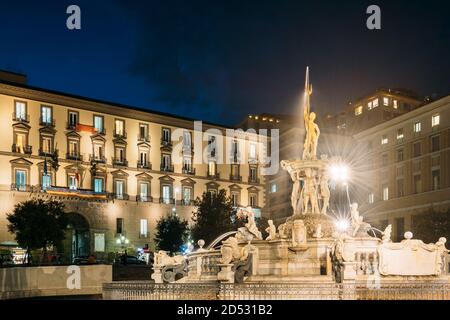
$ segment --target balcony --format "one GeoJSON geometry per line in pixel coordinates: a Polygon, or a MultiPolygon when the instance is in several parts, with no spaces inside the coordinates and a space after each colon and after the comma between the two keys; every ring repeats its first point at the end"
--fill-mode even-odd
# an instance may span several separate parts
{"type": "Polygon", "coordinates": [[[238,182],[242,181],[242,176],[234,174],[230,174],[229,180],[230,179],[232,181],[238,181],[238,182]]]}
{"type": "Polygon", "coordinates": [[[89,161],[92,163],[106,163],[106,158],[103,156],[96,155],[90,154],[89,161]]]}
{"type": "Polygon", "coordinates": [[[27,192],[31,192],[33,191],[33,187],[30,185],[12,184],[11,185],[11,191],[27,192]]]}
{"type": "Polygon", "coordinates": [[[175,199],[171,198],[167,198],[161,197],[159,199],[159,203],[162,204],[175,204],[175,199]]]}
{"type": "Polygon", "coordinates": [[[120,194],[115,194],[115,193],[111,195],[113,199],[122,200],[129,200],[129,195],[124,193],[120,194]]]}
{"type": "Polygon", "coordinates": [[[165,172],[174,172],[174,165],[161,165],[160,170],[160,171],[165,172]]]}
{"type": "Polygon", "coordinates": [[[20,147],[15,144],[13,144],[12,147],[12,152],[15,153],[29,154],[30,156],[32,153],[32,146],[27,145],[20,147]]]}
{"type": "Polygon", "coordinates": [[[181,201],[181,205],[186,206],[193,206],[195,205],[195,201],[194,200],[190,200],[182,199],[181,201]]]}
{"type": "Polygon", "coordinates": [[[137,140],[140,142],[146,142],[150,143],[150,139],[149,135],[144,135],[138,134],[137,140]]]}
{"type": "Polygon", "coordinates": [[[16,114],[15,111],[12,115],[12,118],[14,122],[23,123],[29,123],[30,121],[30,115],[28,114],[16,114]]]}
{"type": "Polygon", "coordinates": [[[45,191],[47,194],[63,196],[70,196],[79,198],[94,199],[100,199],[107,200],[109,195],[105,192],[95,192],[94,190],[88,189],[72,189],[68,187],[47,187],[45,191]]]}
{"type": "Polygon", "coordinates": [[[183,167],[182,172],[183,174],[190,175],[195,175],[196,173],[196,169],[191,167],[183,167]]]}
{"type": "Polygon", "coordinates": [[[253,184],[258,184],[260,183],[260,179],[256,177],[249,176],[248,181],[248,183],[253,184]]]}
{"type": "Polygon", "coordinates": [[[151,163],[147,161],[145,162],[138,160],[137,163],[137,168],[146,169],[152,170],[150,169],[152,169],[152,165],[151,163]]]}
{"type": "Polygon", "coordinates": [[[55,153],[54,151],[44,150],[41,148],[39,150],[39,156],[44,157],[53,157],[55,153]]]}
{"type": "Polygon", "coordinates": [[[99,128],[101,129],[94,128],[95,132],[98,134],[102,135],[106,135],[106,129],[104,128],[99,128]]]}
{"type": "Polygon", "coordinates": [[[83,158],[81,154],[77,153],[66,153],[66,159],[71,160],[79,161],[83,161],[83,158]]]}
{"type": "Polygon", "coordinates": [[[114,131],[113,136],[113,137],[118,139],[118,138],[122,139],[126,139],[127,138],[127,134],[125,130],[124,130],[120,132],[116,131],[114,131]]]}
{"type": "Polygon", "coordinates": [[[219,172],[213,173],[208,172],[207,174],[207,178],[210,179],[220,179],[220,174],[219,172]]]}
{"type": "Polygon", "coordinates": [[[118,158],[114,157],[113,156],[112,161],[113,166],[121,166],[126,167],[128,166],[128,162],[127,160],[123,158],[118,158]]]}
{"type": "Polygon", "coordinates": [[[66,129],[69,130],[75,130],[77,129],[77,125],[79,124],[75,123],[67,122],[66,125],[66,129]]]}
{"type": "Polygon", "coordinates": [[[153,197],[149,196],[147,196],[137,195],[136,197],[136,201],[143,202],[153,202],[153,197]]]}
{"type": "Polygon", "coordinates": [[[40,118],[40,124],[41,126],[50,127],[55,127],[55,120],[53,119],[45,119],[41,117],[40,118]]]}
{"type": "Polygon", "coordinates": [[[162,139],[161,140],[161,146],[164,147],[172,147],[172,142],[168,140],[162,139]]]}

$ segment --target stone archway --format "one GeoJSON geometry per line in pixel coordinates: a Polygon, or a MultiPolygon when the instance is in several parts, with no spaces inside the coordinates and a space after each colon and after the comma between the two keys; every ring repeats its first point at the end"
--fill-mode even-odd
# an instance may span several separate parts
{"type": "Polygon", "coordinates": [[[75,258],[82,257],[88,257],[90,254],[90,228],[89,223],[85,217],[80,214],[75,212],[67,213],[68,224],[66,230],[66,236],[63,242],[63,251],[65,260],[72,263],[75,258]]]}

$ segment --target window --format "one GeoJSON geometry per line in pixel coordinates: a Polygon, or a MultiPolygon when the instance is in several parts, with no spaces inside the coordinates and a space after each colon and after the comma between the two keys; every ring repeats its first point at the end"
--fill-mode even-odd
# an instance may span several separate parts
{"type": "Polygon", "coordinates": [[[104,128],[103,125],[103,116],[94,116],[94,127],[97,132],[102,133],[104,128]]]}
{"type": "Polygon", "coordinates": [[[374,193],[369,193],[368,198],[368,200],[369,204],[373,204],[374,202],[374,193]]]}
{"type": "Polygon", "coordinates": [[[371,110],[373,108],[373,104],[371,100],[369,103],[368,101],[368,110],[371,110]]]}
{"type": "Polygon", "coordinates": [[[276,183],[272,183],[271,186],[271,193],[276,193],[277,191],[277,184],[276,183]]]}
{"type": "Polygon", "coordinates": [[[43,174],[42,177],[42,190],[45,190],[48,189],[46,188],[51,186],[51,175],[47,174],[43,174]]]}
{"type": "Polygon", "coordinates": [[[415,174],[417,175],[413,175],[413,193],[420,193],[422,192],[422,188],[421,175],[419,174],[415,174]]]}
{"type": "Polygon", "coordinates": [[[375,108],[379,106],[379,100],[378,99],[379,98],[373,100],[373,108],[375,108]]]}
{"type": "Polygon", "coordinates": [[[147,183],[140,183],[140,197],[141,201],[146,201],[148,200],[148,196],[149,184],[147,183]]]}
{"type": "Polygon", "coordinates": [[[361,106],[357,106],[359,107],[356,107],[354,112],[355,114],[355,116],[361,115],[363,112],[363,107],[361,106]]]}
{"type": "Polygon", "coordinates": [[[383,184],[382,189],[383,200],[385,201],[389,200],[389,188],[387,184],[383,184]]]}
{"type": "Polygon", "coordinates": [[[148,142],[148,125],[146,124],[140,124],[139,127],[139,139],[142,140],[147,140],[148,142]]]}
{"type": "Polygon", "coordinates": [[[421,154],[421,143],[419,142],[417,142],[413,144],[413,157],[419,157],[421,154]]]}
{"type": "Polygon", "coordinates": [[[69,111],[68,116],[68,123],[69,127],[74,128],[78,123],[78,112],[73,111],[69,111]]]}
{"type": "Polygon", "coordinates": [[[436,152],[440,150],[440,136],[438,135],[431,137],[431,152],[436,152]]]}
{"type": "Polygon", "coordinates": [[[27,175],[26,177],[27,172],[24,170],[16,170],[15,175],[15,177],[16,189],[20,191],[26,191],[26,187],[27,175]]]}
{"type": "Polygon", "coordinates": [[[143,237],[147,237],[148,235],[148,223],[147,219],[140,219],[140,236],[143,237]]]}
{"type": "Polygon", "coordinates": [[[17,101],[15,103],[15,118],[18,120],[26,120],[27,118],[26,102],[17,101]]]}
{"type": "Polygon", "coordinates": [[[256,158],[256,144],[252,143],[250,143],[249,148],[249,159],[251,160],[255,160],[256,158]]]}
{"type": "Polygon", "coordinates": [[[398,149],[397,152],[397,162],[400,162],[404,160],[404,154],[403,149],[398,149]]]}
{"type": "Polygon", "coordinates": [[[209,161],[208,166],[208,172],[209,176],[215,176],[216,174],[216,163],[213,161],[209,161]]]}
{"type": "Polygon", "coordinates": [[[139,156],[139,165],[143,167],[147,167],[148,165],[148,152],[146,151],[140,151],[139,156]]]}
{"type": "Polygon", "coordinates": [[[163,154],[162,157],[162,170],[165,171],[169,170],[171,166],[171,158],[170,154],[163,154]]]}
{"type": "Polygon", "coordinates": [[[95,160],[101,160],[103,157],[103,145],[97,143],[93,145],[94,149],[94,156],[95,160]]]}
{"type": "Polygon", "coordinates": [[[122,218],[116,218],[116,234],[123,234],[124,232],[124,219],[122,218]]]}
{"type": "Polygon", "coordinates": [[[190,204],[192,197],[191,198],[192,188],[190,187],[184,187],[183,190],[183,200],[185,204],[190,204]]]}
{"type": "Polygon", "coordinates": [[[252,182],[257,182],[257,168],[255,167],[250,167],[249,172],[249,180],[252,182]]]}
{"type": "Polygon", "coordinates": [[[232,194],[231,192],[231,196],[232,204],[235,208],[236,207],[239,205],[239,194],[237,192],[233,192],[232,194]]]}
{"type": "Polygon", "coordinates": [[[41,140],[42,148],[42,152],[46,154],[48,154],[52,153],[52,138],[48,137],[42,137],[41,140]]]}
{"type": "Polygon", "coordinates": [[[192,168],[192,161],[190,157],[187,157],[183,158],[183,168],[184,172],[189,173],[193,170],[191,170],[192,168]]]}
{"type": "Polygon", "coordinates": [[[74,174],[72,174],[68,176],[68,186],[70,190],[76,190],[77,188],[77,182],[76,175],[74,174]]]}
{"type": "Polygon", "coordinates": [[[191,147],[191,136],[190,132],[186,131],[184,131],[183,134],[183,147],[186,148],[190,149],[191,147]]]}
{"type": "Polygon", "coordinates": [[[94,192],[99,193],[103,192],[103,179],[101,178],[94,178],[94,192]]]}
{"type": "Polygon", "coordinates": [[[257,207],[258,206],[257,199],[257,195],[255,194],[250,194],[249,197],[249,205],[253,208],[257,207]]]}
{"type": "Polygon", "coordinates": [[[69,143],[69,156],[76,157],[78,154],[78,142],[73,140],[70,140],[69,143]]]}
{"type": "Polygon", "coordinates": [[[397,241],[401,241],[399,240],[403,239],[404,231],[404,218],[397,218],[395,219],[396,225],[396,235],[397,241]]]}
{"type": "Polygon", "coordinates": [[[170,186],[168,185],[163,185],[162,188],[162,193],[163,203],[168,204],[170,203],[170,198],[171,198],[170,194],[171,194],[170,186]]]}
{"type": "Polygon", "coordinates": [[[398,179],[397,182],[397,196],[399,197],[403,197],[404,195],[404,179],[398,179]]]}
{"type": "Polygon", "coordinates": [[[388,139],[387,135],[383,135],[381,140],[381,144],[384,145],[388,143],[388,139]]]}
{"type": "Polygon", "coordinates": [[[41,123],[46,124],[51,124],[52,122],[52,111],[51,107],[45,106],[41,106],[41,123]]]}
{"type": "Polygon", "coordinates": [[[125,124],[124,120],[116,119],[115,122],[115,134],[118,136],[125,136],[125,124]]]}
{"type": "Polygon", "coordinates": [[[432,172],[432,190],[434,191],[440,189],[440,169],[433,169],[432,172]]]}
{"type": "Polygon", "coordinates": [[[208,139],[208,153],[213,157],[215,157],[216,139],[216,137],[214,136],[209,136],[208,139]]]}
{"type": "Polygon", "coordinates": [[[403,128],[401,128],[397,130],[397,140],[402,140],[404,137],[404,133],[403,128]]]}
{"type": "Polygon", "coordinates": [[[432,127],[438,126],[440,123],[440,115],[438,114],[436,114],[432,116],[432,127]]]}
{"type": "Polygon", "coordinates": [[[232,164],[231,167],[231,174],[232,178],[238,178],[239,176],[239,165],[237,164],[232,164]]]}
{"type": "Polygon", "coordinates": [[[166,143],[170,142],[170,129],[168,128],[163,128],[162,131],[162,138],[163,142],[167,142],[166,143]]]}
{"type": "Polygon", "coordinates": [[[420,133],[421,131],[421,123],[422,122],[418,121],[414,123],[414,125],[413,129],[415,133],[420,133]]]}
{"type": "Polygon", "coordinates": [[[115,192],[116,196],[118,199],[122,199],[124,195],[124,181],[122,180],[116,180],[115,183],[115,192]]]}
{"type": "Polygon", "coordinates": [[[124,154],[124,148],[120,147],[116,147],[115,150],[115,161],[118,162],[123,163],[125,159],[124,154]]]}
{"type": "Polygon", "coordinates": [[[389,106],[389,98],[387,97],[383,97],[383,105],[385,106],[389,106]]]}
{"type": "Polygon", "coordinates": [[[394,109],[398,109],[398,101],[397,100],[393,100],[393,107],[394,109]]]}

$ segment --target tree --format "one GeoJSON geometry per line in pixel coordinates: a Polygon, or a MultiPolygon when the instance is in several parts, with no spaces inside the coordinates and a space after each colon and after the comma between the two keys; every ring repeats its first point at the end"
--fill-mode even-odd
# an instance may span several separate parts
{"type": "Polygon", "coordinates": [[[178,215],[174,214],[169,214],[169,215],[160,219],[157,223],[157,232],[154,240],[156,244],[157,249],[167,251],[174,253],[179,252],[182,245],[187,241],[189,234],[188,222],[185,220],[181,220],[178,215]]]}
{"type": "Polygon", "coordinates": [[[28,258],[31,250],[43,249],[43,257],[45,257],[49,246],[57,246],[65,237],[65,230],[67,226],[67,219],[64,213],[64,204],[57,201],[45,201],[41,199],[34,199],[19,203],[15,206],[12,213],[7,214],[8,226],[8,231],[15,234],[15,238],[21,248],[26,248],[28,258]]]}
{"type": "Polygon", "coordinates": [[[226,190],[222,189],[217,194],[213,194],[209,192],[204,192],[201,199],[199,197],[195,201],[196,211],[194,211],[192,219],[195,224],[191,230],[192,237],[195,243],[202,238],[207,245],[219,236],[224,233],[237,230],[238,224],[239,223],[236,216],[236,210],[233,205],[232,201],[226,194],[226,190]]]}
{"type": "Polygon", "coordinates": [[[413,225],[414,229],[414,238],[423,240],[425,243],[436,242],[441,237],[445,237],[450,240],[450,209],[446,210],[448,211],[440,212],[433,209],[429,212],[414,217],[414,221],[413,225]]]}

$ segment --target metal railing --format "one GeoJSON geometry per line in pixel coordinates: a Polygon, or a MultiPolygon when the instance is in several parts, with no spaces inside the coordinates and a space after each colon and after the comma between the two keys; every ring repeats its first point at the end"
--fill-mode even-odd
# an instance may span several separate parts
{"type": "Polygon", "coordinates": [[[106,163],[106,158],[104,156],[100,156],[92,154],[91,153],[89,159],[91,163],[93,162],[102,163],[106,163]]]}
{"type": "Polygon", "coordinates": [[[40,117],[40,125],[43,126],[51,127],[55,127],[55,119],[46,119],[42,117],[40,117]]]}
{"type": "Polygon", "coordinates": [[[112,164],[115,166],[121,166],[128,167],[128,161],[124,158],[120,158],[112,157],[112,164]]]}
{"type": "Polygon", "coordinates": [[[156,284],[149,281],[140,282],[123,282],[107,283],[103,285],[103,299],[108,300],[189,300],[193,299],[202,300],[322,300],[450,300],[450,283],[446,282],[436,283],[425,282],[409,283],[386,283],[378,288],[370,288],[367,284],[305,283],[252,283],[236,284],[214,283],[182,283],[156,284]]]}
{"type": "Polygon", "coordinates": [[[79,153],[66,153],[66,159],[70,160],[83,161],[83,158],[81,154],[79,153]]]}
{"type": "Polygon", "coordinates": [[[161,165],[160,167],[160,171],[165,172],[174,172],[174,165],[161,165]]]}
{"type": "Polygon", "coordinates": [[[137,168],[148,169],[152,170],[152,164],[148,161],[144,162],[139,160],[137,162],[137,168]]]}
{"type": "Polygon", "coordinates": [[[32,146],[28,145],[25,145],[21,147],[17,146],[19,145],[13,144],[12,147],[12,151],[13,153],[17,153],[32,154],[32,146]]]}
{"type": "Polygon", "coordinates": [[[29,123],[30,121],[30,115],[28,114],[18,114],[15,112],[12,113],[12,118],[14,122],[18,122],[29,123]]]}

